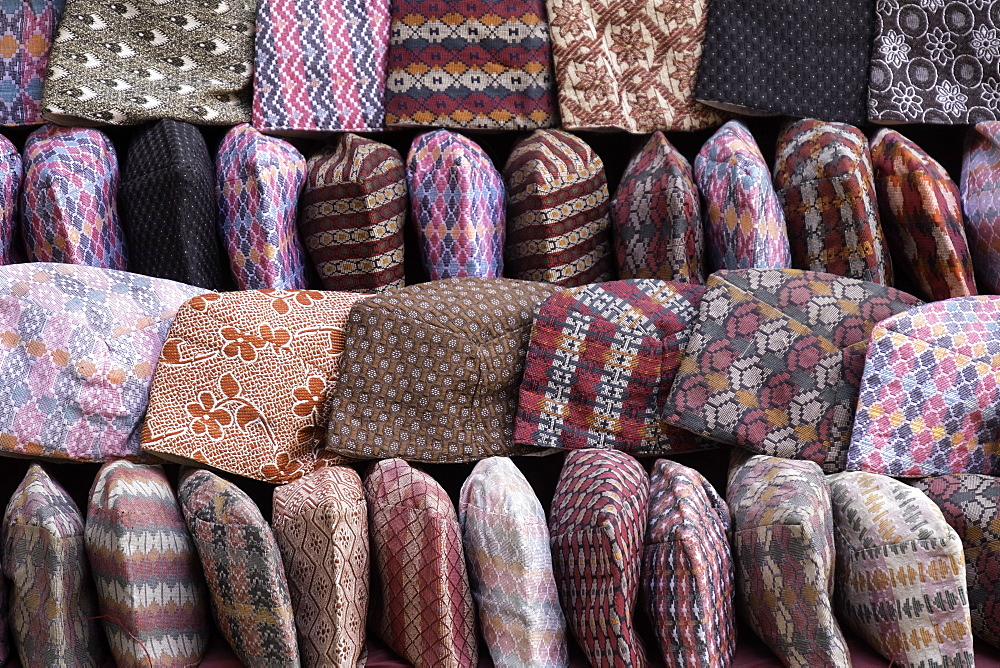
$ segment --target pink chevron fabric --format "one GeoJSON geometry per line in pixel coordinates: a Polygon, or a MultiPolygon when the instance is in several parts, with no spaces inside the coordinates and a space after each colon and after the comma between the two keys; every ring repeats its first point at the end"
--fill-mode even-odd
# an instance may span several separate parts
{"type": "Polygon", "coordinates": [[[22,159],[15,146],[5,137],[0,136],[0,266],[24,261],[22,243],[17,224],[17,217],[23,170],[22,159]]]}
{"type": "Polygon", "coordinates": [[[983,293],[1000,294],[1000,121],[991,121],[977,124],[970,129],[965,149],[961,178],[961,197],[965,215],[965,229],[978,286],[983,293]]]}
{"type": "Polygon", "coordinates": [[[286,141],[264,135],[248,124],[241,124],[231,129],[222,140],[216,163],[216,186],[222,237],[239,290],[272,288],[281,289],[307,289],[307,257],[296,226],[297,201],[306,179],[306,161],[299,151],[286,141]]]}

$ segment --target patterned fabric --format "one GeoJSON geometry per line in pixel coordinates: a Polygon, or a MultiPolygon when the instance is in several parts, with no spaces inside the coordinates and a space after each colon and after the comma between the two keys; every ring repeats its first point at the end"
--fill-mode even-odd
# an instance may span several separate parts
{"type": "Polygon", "coordinates": [[[641,151],[629,162],[611,205],[618,273],[621,278],[654,278],[704,284],[704,238],[699,197],[689,162],[667,140],[661,132],[655,132],[641,151]]]}
{"type": "MultiPolygon", "coordinates": [[[[4,137],[0,136],[0,266],[23,261],[20,235],[17,226],[18,201],[20,197],[23,165],[21,157],[14,145],[4,137]]],[[[2,107],[2,91],[0,91],[0,107],[2,107]]],[[[0,13],[0,21],[4,15],[0,13]]]]}
{"type": "Polygon", "coordinates": [[[11,582],[9,622],[22,666],[74,666],[96,668],[102,665],[104,656],[104,636],[95,618],[99,614],[91,580],[84,542],[84,518],[76,504],[60,485],[38,464],[33,464],[7,505],[2,530],[3,573],[11,582]]]}
{"type": "Polygon", "coordinates": [[[20,210],[21,228],[30,261],[71,263],[123,270],[127,268],[124,236],[119,224],[117,201],[119,172],[116,152],[109,138],[98,130],[82,128],[66,128],[46,124],[28,136],[24,149],[24,176],[20,210]]]}
{"type": "Polygon", "coordinates": [[[3,47],[0,57],[0,125],[9,126],[35,125],[42,122],[41,105],[43,84],[48,66],[50,47],[65,4],[67,0],[35,0],[31,2],[13,2],[6,4],[0,12],[0,31],[3,47]]]}
{"type": "Polygon", "coordinates": [[[981,475],[945,475],[938,477],[921,479],[910,482],[938,505],[945,519],[961,538],[964,549],[972,632],[978,637],[1000,647],[1000,580],[997,576],[1000,559],[1000,478],[981,475]]]}
{"type": "Polygon", "coordinates": [[[690,284],[643,279],[611,282],[563,291],[553,295],[539,307],[528,350],[521,387],[514,441],[521,444],[570,449],[607,448],[622,450],[637,456],[691,450],[704,446],[690,433],[662,422],[662,411],[705,288],[690,284]]]}
{"type": "Polygon", "coordinates": [[[748,129],[738,121],[730,121],[710,138],[695,157],[694,174],[703,198],[702,210],[712,270],[754,268],[786,268],[792,266],[788,236],[781,204],[772,186],[767,164],[748,129]]]}
{"type": "Polygon", "coordinates": [[[412,460],[447,462],[473,461],[493,455],[520,454],[530,449],[512,444],[518,395],[533,319],[539,304],[557,289],[546,284],[505,279],[468,279],[425,283],[359,301],[352,307],[345,334],[346,340],[338,384],[334,391],[326,443],[328,450],[359,459],[397,457],[412,460]]]}
{"type": "Polygon", "coordinates": [[[187,469],[182,472],[178,487],[178,499],[204,570],[216,623],[222,634],[244,665],[300,665],[293,612],[280,552],[271,529],[252,500],[235,485],[206,470],[187,469]]]}
{"type": "Polygon", "coordinates": [[[847,463],[848,470],[861,470],[901,477],[919,477],[948,473],[1000,474],[1000,297],[964,297],[923,305],[883,321],[874,328],[868,348],[847,463]]]}
{"type": "Polygon", "coordinates": [[[319,449],[329,410],[328,394],[336,382],[348,314],[361,295],[329,292],[264,290],[202,295],[186,303],[180,310],[165,342],[154,382],[149,410],[142,432],[142,448],[168,459],[198,462],[223,471],[278,484],[294,480],[320,466],[341,461],[319,449]]]}
{"type": "Polygon", "coordinates": [[[273,528],[285,565],[303,662],[307,666],[329,666],[339,668],[354,668],[362,656],[369,597],[369,532],[367,510],[360,477],[354,470],[346,467],[325,467],[291,484],[275,489],[273,500],[273,528]]]}
{"type": "Polygon", "coordinates": [[[877,322],[922,303],[906,293],[876,284],[802,270],[743,270],[719,272],[710,277],[695,325],[664,408],[665,421],[722,442],[731,443],[762,454],[816,461],[828,471],[843,471],[869,335],[877,322]]]}
{"type": "Polygon", "coordinates": [[[708,481],[695,470],[665,459],[656,461],[650,476],[649,522],[646,529],[641,582],[643,603],[651,619],[665,666],[729,666],[734,656],[737,637],[734,598],[734,569],[728,536],[730,516],[728,507],[708,481]]]}
{"type": "Polygon", "coordinates": [[[646,653],[634,627],[634,611],[639,591],[644,532],[646,527],[649,481],[640,464],[626,453],[608,450],[588,449],[568,453],[557,483],[550,511],[550,534],[554,574],[568,625],[593,668],[646,666],[646,653]]]}
{"type": "Polygon", "coordinates": [[[505,255],[506,275],[512,278],[549,282],[565,288],[612,280],[614,272],[611,250],[611,228],[607,182],[603,161],[585,142],[571,134],[558,130],[538,130],[515,146],[504,168],[507,196],[508,221],[505,255]]]}
{"type": "Polygon", "coordinates": [[[847,645],[834,614],[833,604],[835,556],[834,530],[830,494],[825,477],[816,463],[750,454],[736,450],[730,464],[726,496],[733,520],[733,544],[738,596],[751,628],[788,666],[850,666],[847,645]]]}
{"type": "Polygon", "coordinates": [[[829,273],[892,286],[892,267],[882,230],[876,198],[872,164],[866,136],[852,125],[805,119],[789,124],[778,138],[774,171],[774,185],[784,209],[790,243],[792,267],[829,273]]]}
{"type": "Polygon", "coordinates": [[[262,0],[257,3],[253,112],[253,125],[264,131],[368,131],[382,129],[384,117],[383,98],[389,35],[389,0],[377,0],[361,3],[347,1],[319,3],[308,0],[262,0]]]}
{"type": "Polygon", "coordinates": [[[453,504],[441,486],[430,476],[399,459],[388,459],[373,464],[364,480],[364,493],[369,506],[370,530],[375,563],[381,584],[382,609],[373,616],[377,630],[385,642],[416,668],[462,668],[476,665],[478,661],[474,606],[467,574],[460,525],[453,504]]]}
{"type": "Polygon", "coordinates": [[[970,130],[966,145],[961,177],[961,198],[965,215],[965,226],[977,283],[983,291],[992,294],[1000,294],[1000,122],[988,122],[979,124],[970,130]]]}
{"type": "Polygon", "coordinates": [[[884,129],[871,140],[871,153],[875,171],[875,181],[885,234],[891,248],[897,253],[893,259],[898,284],[900,279],[909,280],[930,301],[977,294],[972,264],[963,224],[960,192],[943,167],[915,144],[893,130],[884,129]]]}
{"type": "Polygon", "coordinates": [[[400,126],[416,125],[476,129],[532,129],[557,125],[555,96],[548,26],[542,0],[528,0],[512,3],[501,0],[445,0],[429,3],[422,0],[391,0],[392,17],[385,98],[386,124],[400,126]]]}
{"type": "Polygon", "coordinates": [[[222,237],[229,254],[230,263],[239,290],[270,288],[298,289],[307,288],[306,257],[296,226],[296,208],[299,195],[305,182],[307,165],[303,156],[288,142],[262,134],[246,123],[232,128],[223,139],[216,161],[217,181],[216,190],[222,237]]]}
{"type": "Polygon", "coordinates": [[[299,203],[301,212],[299,231],[326,290],[366,292],[377,292],[404,287],[404,225],[408,204],[404,165],[399,153],[390,146],[352,134],[343,134],[335,145],[324,149],[309,159],[307,181],[299,203]]]}
{"type": "Polygon", "coordinates": [[[130,146],[119,193],[120,197],[122,224],[129,249],[129,271],[183,282],[213,290],[225,289],[228,270],[222,265],[218,237],[214,166],[205,141],[198,127],[166,118],[140,132],[130,146]]]}
{"type": "Polygon", "coordinates": [[[162,468],[116,461],[102,467],[92,485],[87,513],[85,544],[95,583],[101,614],[110,618],[101,621],[117,666],[141,667],[150,665],[181,668],[199,663],[208,646],[209,628],[203,579],[197,553],[171,486],[162,468]]]}
{"type": "Polygon", "coordinates": [[[499,277],[503,275],[503,256],[505,241],[505,193],[503,181],[490,159],[478,145],[464,136],[444,130],[439,130],[418,136],[412,144],[407,161],[407,176],[413,220],[416,226],[424,266],[431,280],[470,276],[479,277],[499,277]]]}
{"type": "Polygon", "coordinates": [[[109,270],[50,263],[34,263],[0,267],[0,377],[5,378],[6,391],[0,393],[0,451],[31,457],[47,457],[97,462],[139,455],[139,430],[149,399],[150,382],[173,316],[183,302],[204,290],[173,282],[109,270]]]}
{"type": "Polygon", "coordinates": [[[233,125],[250,120],[255,22],[254,0],[220,0],[134,3],[99,0],[67,0],[53,45],[42,101],[43,117],[61,123],[132,125],[153,119],[169,118],[201,125],[233,125]]]}
{"type": "Polygon", "coordinates": [[[897,665],[974,667],[973,645],[962,543],[954,529],[948,525],[937,506],[920,491],[892,478],[863,472],[845,472],[828,477],[834,514],[837,561],[837,610],[841,619],[881,654],[897,665]]]}
{"type": "Polygon", "coordinates": [[[924,0],[878,0],[869,89],[869,116],[872,121],[887,123],[907,122],[961,124],[1000,119],[1000,9],[995,3],[976,0],[951,0],[947,3],[924,0]]]}

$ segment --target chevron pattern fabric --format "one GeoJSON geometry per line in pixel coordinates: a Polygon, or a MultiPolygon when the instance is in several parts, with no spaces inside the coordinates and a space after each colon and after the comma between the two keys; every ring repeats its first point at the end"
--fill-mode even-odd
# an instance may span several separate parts
{"type": "Polygon", "coordinates": [[[961,177],[961,195],[965,216],[965,229],[978,286],[987,294],[1000,294],[1000,121],[991,121],[977,124],[970,130],[966,145],[961,177]]]}
{"type": "Polygon", "coordinates": [[[23,162],[15,146],[6,137],[0,137],[0,266],[25,261],[20,230],[18,226],[18,213],[22,179],[23,162]]]}
{"type": "Polygon", "coordinates": [[[67,0],[37,0],[33,2],[9,3],[0,10],[0,32],[3,48],[0,54],[0,125],[9,126],[34,125],[42,122],[41,104],[43,84],[48,66],[51,46],[65,5],[67,0]]]}

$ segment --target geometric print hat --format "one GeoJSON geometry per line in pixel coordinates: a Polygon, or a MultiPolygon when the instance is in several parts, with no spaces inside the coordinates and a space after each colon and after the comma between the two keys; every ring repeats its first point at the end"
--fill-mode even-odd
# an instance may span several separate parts
{"type": "Polygon", "coordinates": [[[0,68],[0,126],[28,126],[42,123],[41,103],[44,81],[48,67],[50,49],[66,0],[36,0],[29,2],[7,3],[0,12],[0,22],[3,26],[4,44],[0,68]]]}
{"type": "Polygon", "coordinates": [[[23,170],[21,157],[12,143],[5,137],[0,136],[0,266],[24,261],[21,237],[17,217],[23,170]]]}
{"type": "Polygon", "coordinates": [[[977,283],[985,293],[1000,294],[1000,122],[992,121],[978,124],[969,130],[966,144],[961,176],[961,198],[965,215],[965,225],[972,262],[975,269],[977,283]]]}

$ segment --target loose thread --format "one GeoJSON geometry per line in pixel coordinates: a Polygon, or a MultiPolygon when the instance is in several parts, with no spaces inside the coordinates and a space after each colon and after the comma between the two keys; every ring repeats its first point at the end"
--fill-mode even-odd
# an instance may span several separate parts
{"type": "Polygon", "coordinates": [[[145,645],[118,619],[111,615],[100,615],[98,616],[86,618],[84,621],[99,620],[105,619],[112,622],[118,626],[136,643],[142,648],[145,654],[151,668],[155,668],[153,661],[149,652],[145,645]]]}

